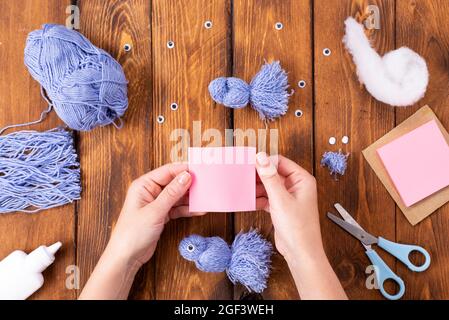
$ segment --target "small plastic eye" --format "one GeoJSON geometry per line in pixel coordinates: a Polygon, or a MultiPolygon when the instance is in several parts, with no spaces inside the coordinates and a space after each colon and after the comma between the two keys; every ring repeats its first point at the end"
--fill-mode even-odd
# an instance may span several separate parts
{"type": "Polygon", "coordinates": [[[348,144],[349,142],[349,137],[347,136],[343,136],[342,139],[342,143],[344,144],[348,144]]]}
{"type": "Polygon", "coordinates": [[[212,23],[212,22],[208,20],[209,21],[205,21],[204,26],[206,29],[211,29],[213,24],[212,23]]]}
{"type": "Polygon", "coordinates": [[[188,252],[192,252],[196,249],[195,248],[194,246],[190,244],[190,245],[187,246],[187,250],[188,252]]]}
{"type": "Polygon", "coordinates": [[[126,43],[124,46],[125,53],[126,52],[132,51],[131,50],[132,48],[131,44],[126,43]]]}
{"type": "Polygon", "coordinates": [[[164,123],[165,119],[164,116],[160,115],[157,117],[157,122],[160,124],[164,123]]]}
{"type": "Polygon", "coordinates": [[[299,109],[298,108],[295,112],[295,116],[298,117],[302,117],[303,113],[303,111],[299,109]]]}
{"type": "Polygon", "coordinates": [[[329,144],[331,145],[335,145],[336,143],[336,138],[334,137],[330,137],[329,140],[329,144]]]}
{"type": "Polygon", "coordinates": [[[278,30],[284,29],[283,28],[283,24],[281,22],[277,22],[275,25],[275,29],[278,30]]]}
{"type": "Polygon", "coordinates": [[[328,56],[332,55],[331,54],[331,50],[329,48],[325,48],[324,50],[323,48],[323,55],[328,56]]]}
{"type": "Polygon", "coordinates": [[[304,88],[306,85],[306,81],[304,80],[300,80],[298,83],[298,87],[300,88],[304,88]]]}
{"type": "Polygon", "coordinates": [[[178,109],[179,107],[177,103],[173,103],[170,105],[170,109],[173,111],[179,110],[178,109]]]}
{"type": "Polygon", "coordinates": [[[170,41],[167,42],[167,47],[170,49],[174,48],[175,44],[174,42],[170,40],[170,41]]]}

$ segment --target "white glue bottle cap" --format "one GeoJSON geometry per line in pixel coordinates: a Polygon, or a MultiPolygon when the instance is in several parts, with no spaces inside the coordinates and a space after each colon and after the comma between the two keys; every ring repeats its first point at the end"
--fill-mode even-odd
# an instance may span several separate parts
{"type": "Polygon", "coordinates": [[[42,273],[45,269],[53,263],[55,259],[55,253],[59,250],[62,245],[62,242],[57,242],[52,245],[48,247],[46,246],[41,246],[36,249],[29,254],[26,258],[26,266],[31,270],[38,273],[42,273]]]}

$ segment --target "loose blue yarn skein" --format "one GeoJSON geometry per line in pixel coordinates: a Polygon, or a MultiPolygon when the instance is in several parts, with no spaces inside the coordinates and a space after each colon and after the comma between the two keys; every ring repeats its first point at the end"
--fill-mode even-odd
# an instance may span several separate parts
{"type": "Polygon", "coordinates": [[[63,205],[80,199],[81,188],[80,183],[80,168],[71,132],[61,129],[54,129],[46,132],[22,131],[0,136],[0,213],[5,213],[17,211],[28,212],[35,212],[63,205]]]}
{"type": "Polygon", "coordinates": [[[249,103],[259,114],[262,120],[273,120],[285,114],[288,109],[288,102],[290,94],[288,92],[288,80],[287,73],[281,68],[279,60],[271,63],[266,63],[256,75],[249,85],[241,79],[233,77],[221,77],[214,80],[210,83],[208,88],[211,96],[214,101],[227,107],[236,109],[243,108],[249,103]]]}
{"type": "Polygon", "coordinates": [[[106,126],[123,116],[128,106],[127,91],[127,82],[121,65],[105,51],[93,45],[90,41],[77,31],[71,30],[61,25],[45,24],[42,29],[31,32],[28,36],[25,51],[25,63],[34,79],[38,81],[45,90],[48,97],[57,114],[72,130],[88,131],[98,126],[106,126]]]}
{"type": "Polygon", "coordinates": [[[271,243],[266,240],[255,230],[251,230],[246,233],[239,233],[236,237],[231,247],[221,237],[204,237],[197,235],[192,235],[187,237],[182,240],[179,246],[179,252],[186,260],[195,262],[198,269],[205,272],[221,272],[225,271],[233,284],[240,283],[246,287],[251,292],[261,293],[267,286],[267,282],[271,269],[271,256],[273,251],[271,243]]]}

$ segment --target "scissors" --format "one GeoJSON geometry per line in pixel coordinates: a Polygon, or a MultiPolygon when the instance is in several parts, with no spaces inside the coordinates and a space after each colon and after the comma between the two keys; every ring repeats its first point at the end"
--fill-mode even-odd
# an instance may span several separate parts
{"type": "Polygon", "coordinates": [[[365,252],[374,267],[375,275],[377,284],[383,296],[390,300],[396,300],[401,298],[405,292],[405,285],[402,279],[394,273],[371,246],[375,244],[395,257],[408,267],[411,271],[418,272],[425,271],[429,266],[431,261],[429,253],[423,248],[419,246],[402,244],[392,242],[381,237],[376,237],[366,232],[354,219],[340,204],[336,203],[334,206],[343,218],[339,218],[333,214],[328,212],[327,217],[360,241],[366,250],[365,252]],[[425,256],[425,262],[420,266],[413,264],[409,258],[409,254],[415,251],[419,252],[425,256]],[[384,288],[384,284],[386,280],[391,280],[397,283],[399,287],[399,292],[394,295],[390,295],[384,288]]]}

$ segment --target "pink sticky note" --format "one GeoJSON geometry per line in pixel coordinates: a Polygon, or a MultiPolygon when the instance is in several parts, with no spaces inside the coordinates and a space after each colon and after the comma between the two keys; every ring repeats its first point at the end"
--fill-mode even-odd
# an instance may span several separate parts
{"type": "Polygon", "coordinates": [[[407,207],[411,206],[445,187],[449,185],[449,147],[435,120],[432,120],[382,147],[376,150],[383,163],[399,194],[407,207]]]}
{"type": "Polygon", "coordinates": [[[250,147],[208,147],[204,148],[189,148],[189,171],[193,178],[189,193],[189,208],[190,212],[225,212],[254,211],[256,208],[256,179],[255,160],[256,148],[250,147]]]}

